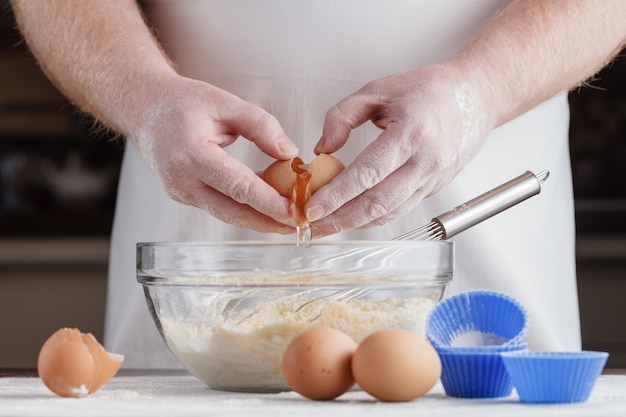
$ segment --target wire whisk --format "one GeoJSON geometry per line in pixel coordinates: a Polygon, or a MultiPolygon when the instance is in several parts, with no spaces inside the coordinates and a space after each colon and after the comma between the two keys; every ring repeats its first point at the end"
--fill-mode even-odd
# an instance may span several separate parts
{"type": "Polygon", "coordinates": [[[540,193],[542,184],[549,178],[549,171],[545,170],[536,175],[529,171],[447,212],[433,218],[431,222],[419,228],[397,237],[392,240],[421,240],[426,241],[445,240],[517,204],[535,195],[540,193]]]}

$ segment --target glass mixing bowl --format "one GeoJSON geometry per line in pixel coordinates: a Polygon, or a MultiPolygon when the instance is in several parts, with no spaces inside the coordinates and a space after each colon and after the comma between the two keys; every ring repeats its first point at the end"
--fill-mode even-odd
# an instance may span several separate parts
{"type": "Polygon", "coordinates": [[[138,243],[137,248],[137,279],[143,286],[149,310],[162,337],[175,356],[188,371],[210,387],[221,390],[255,392],[276,392],[290,390],[281,373],[282,354],[294,336],[314,327],[332,327],[348,333],[357,343],[374,331],[385,328],[404,328],[425,337],[425,321],[428,314],[442,298],[453,276],[454,246],[450,241],[427,242],[413,241],[326,241],[320,240],[303,247],[289,241],[278,242],[262,241],[203,243],[138,243]]]}

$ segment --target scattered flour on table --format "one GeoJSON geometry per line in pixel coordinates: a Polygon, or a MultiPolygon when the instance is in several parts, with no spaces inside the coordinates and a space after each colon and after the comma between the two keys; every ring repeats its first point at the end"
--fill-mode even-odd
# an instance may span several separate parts
{"type": "Polygon", "coordinates": [[[223,314],[226,308],[233,300],[221,300],[222,306],[208,308],[202,319],[197,321],[207,324],[191,324],[166,317],[159,317],[168,345],[178,359],[197,377],[212,388],[231,390],[283,391],[289,389],[282,376],[281,369],[282,354],[292,339],[299,334],[313,327],[332,327],[347,333],[358,343],[374,331],[389,327],[404,328],[424,337],[426,317],[438,301],[436,297],[423,296],[418,298],[374,300],[361,299],[344,302],[333,300],[325,300],[321,309],[305,297],[294,297],[256,304],[235,314],[223,314]]]}
{"type": "Polygon", "coordinates": [[[125,400],[146,399],[146,397],[150,397],[150,395],[142,394],[133,390],[118,389],[112,390],[101,391],[101,394],[96,398],[100,399],[115,400],[125,400]]]}

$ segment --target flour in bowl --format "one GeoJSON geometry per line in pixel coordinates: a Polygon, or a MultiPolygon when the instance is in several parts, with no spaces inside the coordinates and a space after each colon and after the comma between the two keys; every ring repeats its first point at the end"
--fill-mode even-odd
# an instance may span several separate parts
{"type": "Polygon", "coordinates": [[[329,299],[317,302],[305,297],[286,297],[276,300],[253,303],[247,308],[239,308],[234,314],[226,313],[229,305],[235,304],[243,297],[239,294],[232,299],[225,298],[218,300],[221,304],[207,309],[203,315],[202,324],[193,323],[194,319],[184,321],[162,316],[159,317],[165,338],[171,350],[189,371],[212,388],[237,391],[277,392],[289,389],[281,374],[281,361],[283,352],[294,337],[313,327],[332,327],[350,335],[357,343],[376,330],[393,327],[408,329],[423,337],[426,317],[438,301],[438,297],[432,296],[405,299],[391,298],[380,300],[357,299],[348,301],[329,299]]]}

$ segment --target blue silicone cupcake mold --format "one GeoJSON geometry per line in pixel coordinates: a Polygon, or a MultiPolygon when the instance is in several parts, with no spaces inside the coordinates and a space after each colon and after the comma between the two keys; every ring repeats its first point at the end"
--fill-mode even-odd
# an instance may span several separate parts
{"type": "Polygon", "coordinates": [[[486,290],[476,290],[455,295],[440,302],[429,315],[426,322],[426,334],[429,341],[434,347],[468,347],[491,346],[517,346],[524,342],[528,329],[528,321],[526,312],[516,300],[502,293],[486,290]]]}
{"type": "Polygon", "coordinates": [[[490,398],[505,397],[511,395],[513,388],[512,381],[504,365],[501,355],[503,351],[512,351],[526,349],[525,344],[516,347],[484,348],[480,347],[472,348],[437,348],[442,365],[441,381],[447,395],[462,398],[490,398]]]}
{"type": "Polygon", "coordinates": [[[577,352],[543,352],[522,351],[518,352],[507,352],[501,353],[503,363],[522,402],[531,403],[572,403],[583,402],[588,399],[598,377],[601,373],[609,356],[606,352],[587,351],[577,352]]]}

